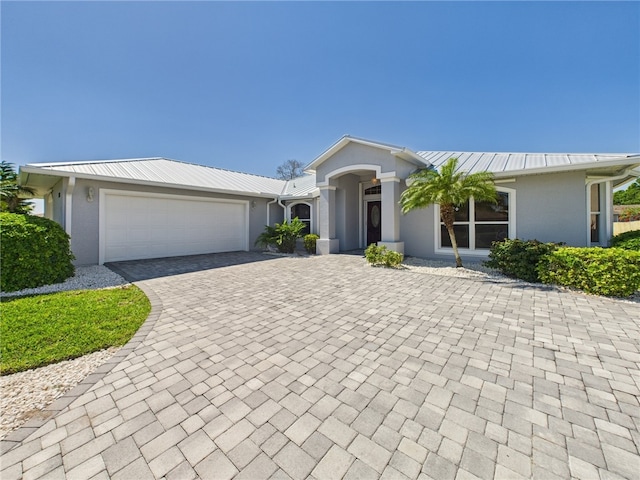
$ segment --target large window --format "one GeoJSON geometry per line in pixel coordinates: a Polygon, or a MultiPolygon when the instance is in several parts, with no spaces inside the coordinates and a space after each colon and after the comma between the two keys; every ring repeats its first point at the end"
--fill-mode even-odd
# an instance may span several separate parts
{"type": "MultiPolygon", "coordinates": [[[[494,204],[489,202],[476,202],[472,200],[456,208],[454,230],[459,248],[475,250],[488,250],[492,242],[502,240],[513,235],[511,231],[514,212],[510,212],[510,198],[515,194],[501,191],[498,194],[498,202],[494,204]]],[[[439,244],[441,248],[451,248],[451,242],[448,232],[439,217],[440,223],[439,244]]]]}
{"type": "Polygon", "coordinates": [[[303,232],[304,235],[311,233],[311,205],[304,203],[299,203],[291,206],[290,215],[290,219],[292,220],[297,217],[301,221],[305,224],[305,228],[303,232]]]}

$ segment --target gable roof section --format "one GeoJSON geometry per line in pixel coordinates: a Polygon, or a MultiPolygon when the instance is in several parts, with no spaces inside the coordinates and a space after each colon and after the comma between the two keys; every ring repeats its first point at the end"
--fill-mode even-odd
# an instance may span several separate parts
{"type": "Polygon", "coordinates": [[[209,191],[224,193],[242,193],[252,196],[261,196],[274,197],[280,195],[286,186],[286,182],[282,180],[182,162],[164,158],[143,158],[135,159],[37,164],[31,164],[20,167],[22,184],[29,185],[32,176],[47,175],[84,178],[100,180],[209,191]]]}
{"type": "Polygon", "coordinates": [[[399,157],[416,165],[422,167],[426,166],[424,160],[414,152],[407,148],[389,144],[372,141],[350,136],[351,135],[345,135],[309,164],[304,170],[313,171],[326,160],[335,154],[350,143],[355,143],[381,149],[386,150],[393,155],[399,157]]]}
{"type": "Polygon", "coordinates": [[[438,169],[450,158],[459,158],[458,169],[468,173],[474,173],[482,171],[488,171],[499,177],[517,174],[524,174],[547,173],[575,170],[584,170],[631,167],[640,165],[640,154],[583,154],[514,153],[498,152],[468,152],[446,151],[418,151],[417,154],[427,163],[438,169]]]}

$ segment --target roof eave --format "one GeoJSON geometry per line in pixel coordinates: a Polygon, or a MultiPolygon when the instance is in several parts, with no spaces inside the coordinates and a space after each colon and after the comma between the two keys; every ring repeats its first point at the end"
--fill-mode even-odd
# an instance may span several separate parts
{"type": "Polygon", "coordinates": [[[640,166],[640,155],[631,155],[633,156],[622,157],[618,159],[606,161],[554,166],[547,166],[535,168],[514,170],[508,170],[497,172],[492,172],[496,178],[529,175],[555,173],[603,168],[619,166],[634,169],[640,166]]]}
{"type": "Polygon", "coordinates": [[[215,193],[274,199],[279,197],[277,193],[250,191],[244,191],[206,187],[180,184],[174,184],[145,180],[117,177],[71,172],[47,168],[47,169],[38,168],[31,165],[25,165],[20,168],[21,179],[23,173],[30,174],[46,175],[63,178],[73,177],[81,179],[114,183],[123,183],[133,185],[143,185],[163,188],[178,189],[215,193]]]}

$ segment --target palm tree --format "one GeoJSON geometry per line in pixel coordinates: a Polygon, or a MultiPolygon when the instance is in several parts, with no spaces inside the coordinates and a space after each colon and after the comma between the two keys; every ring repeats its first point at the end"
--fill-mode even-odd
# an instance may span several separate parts
{"type": "Polygon", "coordinates": [[[455,214],[455,208],[465,204],[471,197],[478,201],[484,201],[497,202],[497,192],[493,183],[493,175],[489,172],[481,172],[470,174],[457,171],[458,158],[450,158],[441,168],[440,172],[434,169],[428,169],[422,170],[409,176],[409,187],[402,193],[400,202],[403,214],[412,210],[427,207],[432,204],[439,204],[442,221],[449,234],[456,262],[456,267],[463,267],[459,253],[454,230],[455,214]]]}
{"type": "Polygon", "coordinates": [[[33,209],[32,205],[21,199],[25,196],[31,196],[35,195],[35,191],[31,188],[22,186],[17,183],[17,173],[15,172],[13,164],[5,161],[0,161],[0,211],[5,211],[11,213],[18,213],[23,214],[28,213],[33,209]]]}

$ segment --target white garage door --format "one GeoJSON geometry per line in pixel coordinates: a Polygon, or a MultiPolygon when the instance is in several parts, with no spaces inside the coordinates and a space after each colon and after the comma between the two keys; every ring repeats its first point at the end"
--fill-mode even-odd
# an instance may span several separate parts
{"type": "Polygon", "coordinates": [[[100,245],[101,263],[115,261],[234,251],[248,250],[248,201],[215,200],[193,197],[112,191],[101,191],[100,218],[100,245]]]}

